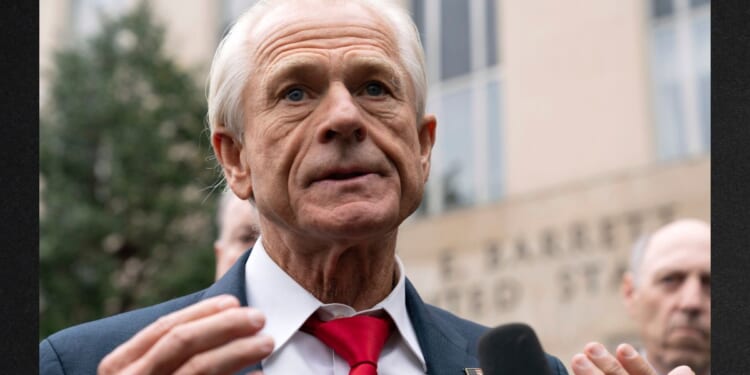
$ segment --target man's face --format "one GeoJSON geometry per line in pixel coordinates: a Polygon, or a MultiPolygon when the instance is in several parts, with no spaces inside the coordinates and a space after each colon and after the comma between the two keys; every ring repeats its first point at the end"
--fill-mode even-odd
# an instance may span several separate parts
{"type": "Polygon", "coordinates": [[[216,279],[220,278],[236,261],[246,250],[252,247],[260,234],[257,213],[253,207],[249,202],[238,199],[232,199],[227,205],[223,211],[222,226],[219,237],[214,244],[214,249],[216,257],[216,279]]]}
{"type": "Polygon", "coordinates": [[[626,299],[631,314],[637,322],[650,361],[663,371],[679,365],[689,364],[698,374],[710,365],[710,295],[711,291],[710,270],[710,228],[701,224],[692,222],[682,222],[668,227],[656,233],[652,238],[641,265],[641,277],[640,282],[626,299]]]}
{"type": "Polygon", "coordinates": [[[395,37],[387,24],[359,5],[343,2],[335,7],[323,10],[301,6],[283,6],[272,11],[254,30],[249,44],[253,49],[253,74],[245,90],[246,115],[244,142],[239,158],[249,173],[249,186],[229,180],[238,195],[253,193],[261,216],[276,226],[321,239],[376,237],[391,232],[419,205],[429,169],[429,157],[434,138],[434,117],[427,116],[417,124],[412,84],[400,61],[395,37]]]}

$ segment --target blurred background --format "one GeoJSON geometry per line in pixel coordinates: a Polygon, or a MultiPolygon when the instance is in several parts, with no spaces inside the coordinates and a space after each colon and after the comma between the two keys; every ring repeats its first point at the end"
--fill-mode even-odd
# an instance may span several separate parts
{"type": "MultiPolygon", "coordinates": [[[[599,340],[611,348],[623,341],[639,343],[618,296],[620,277],[626,266],[629,247],[639,235],[677,217],[710,218],[710,1],[706,0],[535,0],[401,0],[419,28],[426,53],[429,79],[428,111],[437,114],[438,126],[431,176],[422,206],[401,229],[398,250],[410,278],[426,300],[468,318],[492,326],[513,321],[527,322],[536,329],[545,348],[566,362],[590,340],[599,340]]],[[[214,209],[221,187],[205,129],[205,83],[212,54],[231,22],[254,0],[148,0],[40,0],[40,338],[67,326],[171,298],[210,285],[213,275],[214,209]]]]}

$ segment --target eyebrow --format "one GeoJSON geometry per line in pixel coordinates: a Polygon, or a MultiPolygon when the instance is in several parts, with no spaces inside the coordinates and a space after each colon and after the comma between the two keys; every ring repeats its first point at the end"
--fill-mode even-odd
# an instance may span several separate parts
{"type": "Polygon", "coordinates": [[[345,76],[360,76],[364,75],[371,76],[380,76],[394,86],[398,91],[402,91],[403,85],[401,78],[400,70],[396,64],[388,60],[382,58],[369,56],[356,56],[347,60],[347,67],[345,71],[345,76]]]}
{"type": "MultiPolygon", "coordinates": [[[[285,80],[299,81],[306,81],[326,78],[328,73],[326,64],[322,64],[320,60],[305,56],[294,56],[282,60],[268,67],[267,72],[263,76],[260,87],[269,98],[276,95],[276,91],[285,80]]],[[[403,85],[399,67],[394,63],[384,58],[369,56],[355,56],[346,59],[345,64],[344,77],[376,76],[390,84],[397,93],[403,93],[403,85]]]]}
{"type": "Polygon", "coordinates": [[[307,57],[292,57],[283,60],[269,67],[268,72],[264,75],[260,85],[261,89],[265,91],[267,95],[274,95],[277,88],[284,80],[293,79],[308,79],[311,77],[322,77],[327,74],[326,69],[318,60],[307,57]]]}
{"type": "MultiPolygon", "coordinates": [[[[664,268],[657,270],[653,273],[654,279],[658,279],[665,276],[674,274],[685,275],[695,273],[694,269],[687,270],[679,268],[664,268]]],[[[710,277],[710,270],[700,270],[696,273],[698,273],[699,277],[708,276],[710,277]]]]}

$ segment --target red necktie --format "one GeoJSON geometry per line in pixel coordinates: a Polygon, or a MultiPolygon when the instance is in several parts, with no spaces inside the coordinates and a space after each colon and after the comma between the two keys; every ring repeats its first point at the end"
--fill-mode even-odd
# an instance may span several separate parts
{"type": "Polygon", "coordinates": [[[347,361],[350,367],[349,375],[376,375],[378,358],[383,347],[394,325],[390,319],[363,315],[336,319],[324,322],[313,315],[306,321],[301,330],[314,336],[331,348],[341,357],[347,361]]]}

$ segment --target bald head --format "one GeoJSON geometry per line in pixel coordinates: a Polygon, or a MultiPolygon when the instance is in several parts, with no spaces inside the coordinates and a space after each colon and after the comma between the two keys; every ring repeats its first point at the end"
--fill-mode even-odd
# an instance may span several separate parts
{"type": "Polygon", "coordinates": [[[639,239],[632,250],[630,264],[630,271],[633,275],[634,281],[638,284],[641,278],[643,272],[642,268],[652,263],[651,260],[660,258],[661,254],[671,251],[679,251],[686,248],[693,249],[697,249],[705,253],[710,254],[710,226],[707,222],[697,219],[686,218],[674,221],[660,228],[649,235],[645,235],[639,239]]]}
{"type": "Polygon", "coordinates": [[[651,235],[640,240],[634,249],[630,270],[623,279],[622,292],[629,313],[636,323],[649,362],[661,373],[666,373],[673,368],[682,365],[688,365],[699,375],[710,373],[711,282],[710,259],[710,225],[704,221],[693,219],[681,219],[660,228],[651,235]]]}

